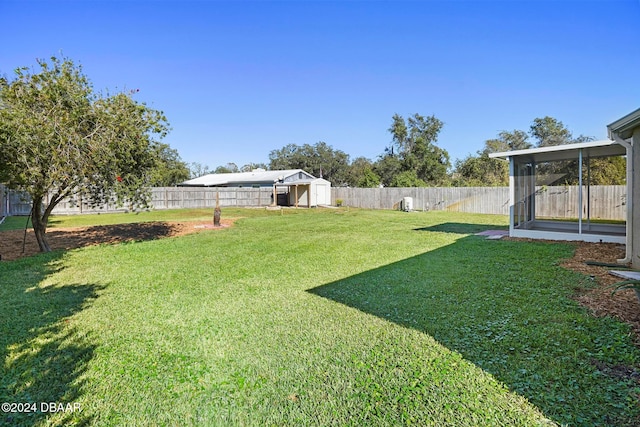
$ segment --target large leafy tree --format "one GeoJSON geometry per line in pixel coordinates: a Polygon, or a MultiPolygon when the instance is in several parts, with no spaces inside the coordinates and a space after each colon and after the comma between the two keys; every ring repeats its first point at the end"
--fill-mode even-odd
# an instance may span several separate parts
{"type": "Polygon", "coordinates": [[[512,131],[501,131],[496,138],[485,141],[485,146],[481,153],[482,154],[486,154],[509,151],[533,148],[533,144],[529,142],[527,133],[520,130],[514,130],[512,131]]]}
{"type": "Polygon", "coordinates": [[[106,96],[95,93],[92,85],[80,66],[69,59],[52,57],[50,61],[37,60],[38,70],[17,68],[13,79],[0,78],[0,152],[2,156],[2,177],[9,187],[25,190],[32,199],[32,225],[41,251],[51,250],[46,238],[47,222],[53,208],[66,197],[79,197],[95,205],[109,201],[127,205],[132,208],[146,205],[148,198],[148,186],[151,180],[150,173],[157,164],[159,141],[169,131],[165,115],[133,100],[134,91],[106,96]]]}
{"type": "Polygon", "coordinates": [[[231,162],[224,165],[218,166],[214,171],[214,173],[235,173],[240,172],[240,170],[237,165],[237,164],[231,162]]]}
{"type": "MultiPolygon", "coordinates": [[[[536,139],[536,146],[541,147],[593,141],[593,137],[582,135],[574,137],[571,131],[560,121],[548,116],[534,119],[529,132],[532,137],[536,139]]],[[[618,156],[613,157],[589,159],[589,166],[584,162],[582,174],[584,179],[589,178],[590,185],[618,185],[626,183],[626,163],[623,157],[618,156]]],[[[545,163],[537,165],[539,175],[541,182],[547,185],[577,185],[579,181],[579,168],[577,160],[567,160],[555,162],[545,163]]]]}
{"type": "Polygon", "coordinates": [[[484,148],[477,152],[476,156],[470,155],[461,160],[456,161],[453,182],[455,186],[501,186],[508,185],[508,163],[499,159],[490,158],[489,154],[498,152],[502,152],[532,148],[533,144],[529,142],[529,136],[526,132],[519,130],[503,131],[499,132],[496,138],[486,140],[484,148]]]}
{"type": "Polygon", "coordinates": [[[485,153],[479,153],[479,156],[468,156],[461,160],[456,161],[453,185],[458,186],[504,186],[508,185],[508,163],[502,160],[491,158],[485,153]]]}
{"type": "Polygon", "coordinates": [[[348,184],[349,186],[366,188],[378,187],[381,183],[380,176],[375,172],[373,163],[368,159],[364,157],[358,157],[352,161],[349,167],[348,184]]]}
{"type": "Polygon", "coordinates": [[[272,170],[302,169],[317,177],[322,177],[330,181],[335,185],[342,185],[349,182],[349,156],[341,150],[334,150],[331,146],[324,142],[320,141],[313,145],[305,144],[301,146],[294,144],[289,144],[280,149],[272,150],[269,155],[270,162],[269,167],[272,170]]]}
{"type": "Polygon", "coordinates": [[[549,116],[544,116],[546,117],[534,119],[529,131],[530,135],[536,139],[537,139],[537,146],[540,147],[560,145],[566,144],[574,142],[572,134],[561,121],[558,120],[549,116]]]}
{"type": "MultiPolygon", "coordinates": [[[[574,137],[571,131],[560,121],[549,116],[533,119],[528,133],[522,130],[506,131],[501,131],[496,138],[485,141],[485,147],[474,156],[468,156],[464,159],[457,161],[454,174],[454,183],[461,186],[468,185],[507,185],[508,179],[508,170],[507,163],[497,159],[488,158],[488,154],[498,152],[592,141],[593,137],[582,135],[574,137]]],[[[626,175],[625,168],[625,159],[620,157],[590,159],[590,166],[583,165],[583,177],[590,176],[590,185],[609,185],[624,184],[626,175]]],[[[578,163],[575,159],[555,162],[542,163],[537,165],[537,173],[540,184],[551,185],[576,185],[578,181],[578,163]]]]}
{"type": "Polygon", "coordinates": [[[447,151],[437,146],[436,143],[439,133],[443,126],[443,122],[434,116],[422,116],[416,113],[406,120],[396,113],[392,118],[392,124],[388,130],[392,136],[392,147],[388,152],[392,155],[397,155],[401,164],[401,172],[413,172],[409,174],[404,174],[400,181],[404,183],[411,182],[422,185],[423,182],[429,185],[441,185],[447,182],[448,178],[447,172],[450,166],[449,155],[447,151]]]}
{"type": "Polygon", "coordinates": [[[172,148],[167,144],[159,143],[154,145],[153,149],[155,156],[155,165],[150,174],[150,185],[154,187],[164,187],[173,186],[190,178],[190,171],[188,166],[180,157],[178,151],[172,148]]]}
{"type": "Polygon", "coordinates": [[[208,165],[199,163],[197,162],[193,162],[188,164],[189,172],[189,179],[197,178],[204,175],[212,173],[212,172],[208,165]]]}
{"type": "Polygon", "coordinates": [[[374,172],[380,177],[380,181],[383,186],[393,186],[394,181],[396,176],[402,172],[402,161],[394,154],[392,150],[387,150],[387,152],[381,156],[376,162],[373,167],[374,172]]]}
{"type": "Polygon", "coordinates": [[[373,170],[371,167],[366,167],[363,171],[361,178],[357,182],[357,187],[366,188],[374,188],[379,187],[381,183],[380,178],[373,170]]]}
{"type": "Polygon", "coordinates": [[[415,170],[405,170],[394,176],[393,180],[391,183],[391,187],[428,187],[427,183],[423,180],[419,178],[415,170]]]}

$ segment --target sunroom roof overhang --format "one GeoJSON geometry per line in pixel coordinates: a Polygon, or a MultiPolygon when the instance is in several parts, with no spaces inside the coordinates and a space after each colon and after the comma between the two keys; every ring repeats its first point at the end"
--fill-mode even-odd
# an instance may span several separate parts
{"type": "Polygon", "coordinates": [[[584,158],[593,158],[619,156],[626,155],[626,148],[618,142],[609,140],[600,140],[581,143],[569,144],[554,146],[550,146],[521,150],[517,150],[490,154],[489,157],[494,158],[512,158],[517,159],[517,163],[533,162],[537,163],[554,161],[573,160],[579,158],[581,151],[584,158]]]}

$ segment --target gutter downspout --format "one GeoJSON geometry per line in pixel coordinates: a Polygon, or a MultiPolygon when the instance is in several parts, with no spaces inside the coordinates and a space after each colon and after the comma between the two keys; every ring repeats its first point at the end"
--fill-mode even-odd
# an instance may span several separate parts
{"type": "Polygon", "coordinates": [[[616,260],[619,264],[627,264],[632,261],[633,223],[632,225],[633,218],[631,198],[630,190],[631,190],[633,175],[632,144],[621,138],[614,132],[609,132],[609,136],[617,143],[625,147],[626,151],[626,208],[627,206],[626,232],[625,258],[616,260]]]}

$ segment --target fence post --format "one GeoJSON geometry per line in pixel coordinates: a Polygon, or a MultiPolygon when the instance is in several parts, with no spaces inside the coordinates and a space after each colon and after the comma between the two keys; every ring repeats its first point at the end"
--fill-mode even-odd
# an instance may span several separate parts
{"type": "MultiPolygon", "coordinates": [[[[345,206],[358,207],[368,209],[389,209],[403,196],[413,195],[415,210],[445,210],[508,215],[509,207],[508,187],[470,187],[466,188],[446,187],[411,188],[354,188],[332,187],[332,199],[342,199],[345,206]]],[[[215,191],[223,192],[221,204],[225,206],[245,206],[254,204],[261,205],[262,199],[261,189],[230,187],[216,189],[212,188],[204,188],[179,187],[171,190],[172,198],[177,190],[180,194],[180,198],[169,203],[169,188],[158,189],[157,193],[161,198],[164,194],[164,202],[154,199],[154,203],[161,210],[163,203],[166,209],[172,206],[179,208],[196,207],[206,207],[208,198],[191,200],[188,196],[197,192],[211,194],[215,191]]],[[[626,219],[625,186],[594,186],[591,190],[591,198],[593,202],[591,217],[615,220],[626,219]]],[[[564,217],[577,214],[574,203],[576,188],[572,187],[549,187],[535,195],[539,199],[537,216],[564,217]]],[[[0,184],[0,215],[26,215],[30,208],[29,197],[27,193],[11,190],[0,184]]],[[[94,209],[84,210],[82,197],[78,197],[79,205],[71,209],[62,204],[52,212],[56,214],[67,213],[73,214],[94,212],[94,209]]],[[[108,212],[115,211],[114,207],[107,204],[102,207],[108,212]]]]}

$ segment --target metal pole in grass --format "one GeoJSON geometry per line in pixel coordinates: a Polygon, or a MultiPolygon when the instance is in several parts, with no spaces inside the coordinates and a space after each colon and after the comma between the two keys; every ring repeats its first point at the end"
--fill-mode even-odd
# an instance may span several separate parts
{"type": "Polygon", "coordinates": [[[213,221],[214,227],[219,227],[220,225],[221,211],[219,204],[219,192],[216,192],[216,206],[214,210],[214,217],[213,221]]]}

